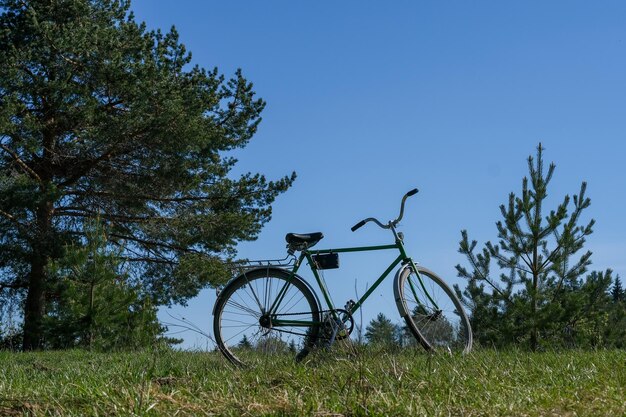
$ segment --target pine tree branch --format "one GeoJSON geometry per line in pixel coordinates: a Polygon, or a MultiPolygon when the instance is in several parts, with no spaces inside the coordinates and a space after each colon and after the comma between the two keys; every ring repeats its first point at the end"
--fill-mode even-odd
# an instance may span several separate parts
{"type": "MultiPolygon", "coordinates": [[[[128,262],[145,262],[163,264],[174,266],[179,264],[178,260],[169,259],[152,250],[149,246],[160,247],[171,250],[176,250],[189,253],[202,253],[202,252],[191,249],[159,242],[146,240],[124,235],[123,235],[113,233],[108,235],[123,240],[129,240],[147,246],[145,250],[153,254],[153,256],[145,256],[116,241],[111,240],[112,243],[135,255],[136,256],[118,256],[118,259],[128,262]]],[[[71,234],[75,235],[86,236],[86,234],[82,232],[72,232],[71,234]]]]}
{"type": "Polygon", "coordinates": [[[15,217],[8,213],[0,209],[0,215],[15,223],[18,223],[19,225],[19,222],[15,217]]]}
{"type": "Polygon", "coordinates": [[[482,279],[486,282],[508,302],[510,303],[510,301],[499,287],[498,287],[484,274],[480,271],[480,269],[476,263],[473,254],[469,254],[468,258],[474,269],[479,275],[482,279]]]}
{"type": "Polygon", "coordinates": [[[47,32],[43,31],[43,37],[47,40],[50,47],[66,62],[71,65],[75,68],[84,68],[83,64],[77,61],[75,61],[65,56],[50,37],[47,32]]]}
{"type": "MultiPolygon", "coordinates": [[[[504,264],[506,264],[506,266],[510,267],[509,264],[509,260],[505,258],[501,255],[498,253],[493,253],[492,256],[497,257],[495,258],[499,260],[504,264]]],[[[515,269],[523,271],[532,274],[532,272],[528,270],[517,265],[513,266],[511,266],[515,269]]],[[[526,260],[525,260],[522,255],[522,259],[526,264],[526,260]]],[[[527,264],[529,267],[530,269],[530,265],[527,264]]]]}
{"type": "Polygon", "coordinates": [[[25,284],[10,284],[0,283],[0,291],[2,291],[6,289],[27,289],[28,287],[28,285],[24,283],[25,284]]]}
{"type": "Polygon", "coordinates": [[[21,222],[11,214],[0,209],[0,216],[4,217],[5,218],[14,223],[17,227],[23,231],[28,231],[29,227],[21,222]]]}
{"type": "Polygon", "coordinates": [[[149,247],[161,247],[166,249],[189,253],[196,253],[200,254],[203,252],[186,247],[155,241],[137,238],[136,236],[123,235],[116,233],[112,233],[108,236],[124,240],[135,242],[149,247]]]}
{"type": "MultiPolygon", "coordinates": [[[[530,254],[527,254],[529,253],[523,251],[523,247],[521,245],[520,248],[521,249],[520,253],[520,257],[524,262],[530,271],[526,270],[524,271],[532,274],[533,264],[531,257],[530,259],[530,254]]],[[[523,268],[519,268],[522,269],[523,271],[523,268]]]]}
{"type": "Polygon", "coordinates": [[[101,162],[115,155],[115,153],[118,149],[114,146],[99,156],[88,160],[82,161],[82,163],[76,167],[75,171],[64,181],[57,185],[61,188],[74,184],[101,162]]]}
{"type": "Polygon", "coordinates": [[[119,256],[117,258],[125,262],[144,262],[164,264],[170,265],[174,266],[179,264],[179,262],[174,261],[165,259],[161,259],[149,257],[137,257],[119,256]]]}
{"type": "MultiPolygon", "coordinates": [[[[551,252],[551,253],[543,264],[542,263],[541,269],[543,269],[551,259],[554,254],[562,247],[562,244],[560,242],[557,247],[554,251],[551,252]]],[[[574,242],[572,242],[572,246],[574,246],[576,244],[586,236],[587,236],[587,234],[583,234],[574,240],[574,242]]]]}
{"type": "Polygon", "coordinates": [[[116,241],[110,241],[119,247],[124,251],[128,252],[134,256],[119,256],[120,259],[130,262],[143,262],[141,261],[156,263],[175,265],[180,263],[174,259],[168,259],[163,255],[156,251],[150,248],[145,248],[145,251],[148,252],[148,256],[136,251],[131,248],[116,241]]]}
{"type": "Polygon", "coordinates": [[[541,265],[539,269],[541,271],[544,269],[551,260],[553,256],[557,253],[560,248],[561,250],[562,244],[559,243],[556,248],[555,248],[541,265]]]}
{"type": "Polygon", "coordinates": [[[177,202],[200,201],[206,201],[215,199],[215,197],[205,196],[193,196],[171,197],[164,197],[145,195],[124,195],[101,191],[95,191],[91,192],[75,190],[71,190],[65,193],[68,195],[85,196],[100,196],[123,200],[142,200],[162,202],[177,202]]]}
{"type": "Polygon", "coordinates": [[[592,253],[588,250],[580,259],[575,266],[568,271],[563,270],[562,276],[560,277],[559,282],[555,290],[552,300],[553,302],[556,298],[556,296],[560,290],[563,282],[565,278],[574,276],[575,277],[581,275],[586,271],[586,267],[591,263],[589,260],[592,253]]]}
{"type": "MultiPolygon", "coordinates": [[[[519,249],[519,253],[520,257],[524,262],[529,269],[532,270],[532,260],[530,259],[530,255],[524,252],[523,243],[521,240],[521,237],[519,237],[519,242],[517,237],[522,235],[523,233],[520,228],[518,222],[511,222],[510,227],[511,227],[513,242],[519,249]]],[[[520,269],[526,272],[533,273],[520,267],[520,269]]]]}
{"type": "Polygon", "coordinates": [[[163,217],[159,216],[141,217],[102,213],[88,210],[78,207],[63,207],[55,209],[54,217],[73,217],[88,218],[99,217],[103,219],[114,221],[120,221],[132,223],[166,222],[169,221],[174,220],[174,218],[163,217]]]}
{"type": "Polygon", "coordinates": [[[57,185],[61,188],[73,185],[87,174],[92,169],[104,161],[109,160],[124,153],[128,153],[129,151],[120,146],[127,143],[132,143],[133,139],[137,137],[146,134],[149,128],[145,128],[127,135],[115,142],[105,151],[97,157],[85,160],[78,165],[74,167],[74,171],[69,178],[57,185]]]}
{"type": "Polygon", "coordinates": [[[3,144],[0,144],[0,147],[6,152],[12,156],[12,157],[20,167],[34,179],[38,181],[41,185],[43,182],[39,175],[22,160],[19,155],[3,144]]]}

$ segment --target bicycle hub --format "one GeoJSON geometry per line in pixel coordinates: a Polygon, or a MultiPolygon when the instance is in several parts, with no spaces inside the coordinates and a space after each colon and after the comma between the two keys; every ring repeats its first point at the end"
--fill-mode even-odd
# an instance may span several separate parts
{"type": "Polygon", "coordinates": [[[265,328],[272,328],[272,322],[271,317],[269,314],[265,314],[260,317],[259,322],[260,326],[261,326],[265,328]]]}

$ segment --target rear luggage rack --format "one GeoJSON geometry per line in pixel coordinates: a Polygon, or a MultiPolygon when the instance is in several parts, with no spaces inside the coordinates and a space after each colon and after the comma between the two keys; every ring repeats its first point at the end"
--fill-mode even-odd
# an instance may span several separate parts
{"type": "Polygon", "coordinates": [[[252,260],[239,260],[229,263],[228,266],[230,269],[233,276],[237,276],[246,271],[252,269],[267,267],[278,267],[282,268],[293,267],[296,262],[296,257],[288,254],[285,258],[281,259],[252,260]]]}
{"type": "MultiPolygon", "coordinates": [[[[261,268],[292,268],[296,263],[296,257],[288,254],[285,258],[281,259],[251,260],[244,259],[226,263],[227,268],[230,270],[231,278],[228,282],[250,270],[261,268]]],[[[228,283],[216,286],[216,296],[220,294],[222,290],[228,283]]]]}

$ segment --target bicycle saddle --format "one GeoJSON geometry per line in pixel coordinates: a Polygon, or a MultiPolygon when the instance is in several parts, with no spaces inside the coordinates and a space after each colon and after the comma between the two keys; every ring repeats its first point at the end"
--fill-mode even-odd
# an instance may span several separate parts
{"type": "Polygon", "coordinates": [[[311,247],[321,240],[323,237],[323,233],[319,232],[315,232],[313,233],[301,234],[291,233],[287,233],[286,238],[287,243],[291,246],[301,247],[302,246],[307,247],[311,247]]]}

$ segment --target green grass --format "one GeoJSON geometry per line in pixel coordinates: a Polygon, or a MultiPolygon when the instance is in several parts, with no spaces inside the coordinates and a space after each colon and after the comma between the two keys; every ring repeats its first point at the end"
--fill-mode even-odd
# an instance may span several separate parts
{"type": "Polygon", "coordinates": [[[543,353],[478,351],[466,357],[431,356],[415,351],[394,354],[372,350],[351,354],[319,352],[303,364],[285,363],[266,363],[254,369],[234,369],[218,353],[197,353],[163,350],[153,352],[108,354],[79,351],[30,353],[0,352],[0,415],[138,415],[142,416],[183,415],[302,415],[325,416],[391,415],[544,416],[626,416],[626,351],[613,351],[543,353]]]}

